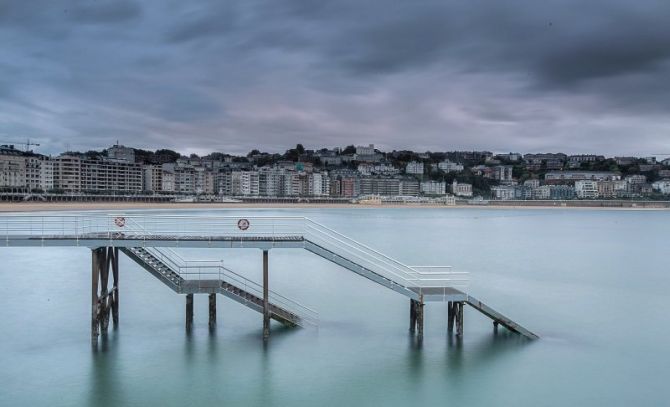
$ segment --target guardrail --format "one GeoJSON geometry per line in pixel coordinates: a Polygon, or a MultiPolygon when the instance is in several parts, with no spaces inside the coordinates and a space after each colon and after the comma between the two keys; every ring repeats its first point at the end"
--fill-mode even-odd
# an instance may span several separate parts
{"type": "Polygon", "coordinates": [[[370,247],[306,217],[286,216],[256,216],[244,218],[229,216],[138,215],[132,214],[42,215],[18,214],[0,216],[0,233],[4,232],[7,239],[11,236],[53,238],[59,237],[81,239],[93,236],[111,240],[133,237],[146,240],[159,236],[164,240],[183,240],[191,238],[232,237],[248,237],[265,238],[271,240],[277,239],[298,238],[307,240],[397,283],[407,287],[440,287],[462,285],[467,281],[466,273],[457,273],[445,266],[409,266],[370,247]]]}

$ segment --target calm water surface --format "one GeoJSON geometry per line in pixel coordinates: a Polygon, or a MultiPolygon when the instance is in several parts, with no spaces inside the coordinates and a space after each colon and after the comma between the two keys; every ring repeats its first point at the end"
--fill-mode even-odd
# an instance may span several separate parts
{"type": "MultiPolygon", "coordinates": [[[[446,305],[430,303],[426,306],[425,339],[420,345],[407,333],[409,300],[307,252],[295,250],[270,251],[270,288],[320,311],[320,328],[287,330],[275,324],[268,344],[261,341],[262,316],[226,298],[218,297],[218,329],[211,335],[207,327],[207,297],[195,297],[195,329],[189,337],[184,332],[184,300],[124,256],[121,260],[120,325],[95,352],[90,346],[90,250],[82,248],[0,248],[0,406],[138,406],[233,405],[256,406],[419,406],[423,405],[516,406],[668,406],[670,278],[669,253],[670,212],[656,211],[428,209],[231,210],[179,212],[228,215],[305,215],[410,264],[447,264],[471,273],[469,292],[543,336],[531,343],[503,331],[494,336],[489,319],[466,307],[464,340],[448,340],[446,333],[446,305]]],[[[184,250],[187,257],[223,258],[227,266],[259,282],[261,266],[260,250],[184,250]]]]}

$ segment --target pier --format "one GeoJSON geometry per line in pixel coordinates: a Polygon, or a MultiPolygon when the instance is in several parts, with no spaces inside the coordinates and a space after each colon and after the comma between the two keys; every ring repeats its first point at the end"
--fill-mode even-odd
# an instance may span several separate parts
{"type": "Polygon", "coordinates": [[[120,302],[119,255],[123,253],[177,294],[185,296],[185,328],[191,331],[193,324],[193,294],[207,295],[209,303],[209,328],[214,329],[216,325],[216,299],[219,294],[260,313],[263,321],[263,338],[269,338],[271,319],[293,328],[318,325],[318,312],[269,288],[269,257],[272,249],[297,249],[306,250],[409,299],[409,330],[419,338],[423,338],[426,303],[446,301],[448,311],[445,319],[448,335],[464,336],[464,309],[467,305],[491,319],[495,330],[500,325],[529,339],[537,339],[537,335],[465,292],[467,273],[454,271],[448,266],[410,266],[306,217],[252,217],[100,214],[74,215],[20,215],[0,216],[0,238],[5,247],[80,247],[90,249],[92,261],[91,337],[94,342],[108,331],[110,320],[115,325],[119,323],[120,302]],[[263,268],[262,282],[255,282],[229,269],[219,260],[200,260],[184,259],[174,248],[256,249],[261,252],[263,268]]]}

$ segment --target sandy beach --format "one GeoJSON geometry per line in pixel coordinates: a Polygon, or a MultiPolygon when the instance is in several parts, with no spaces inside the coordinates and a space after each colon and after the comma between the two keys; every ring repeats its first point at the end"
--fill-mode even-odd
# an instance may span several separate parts
{"type": "Polygon", "coordinates": [[[313,203],[157,203],[135,202],[55,202],[51,203],[39,202],[13,203],[0,203],[0,212],[74,211],[99,210],[131,210],[154,209],[174,210],[185,209],[299,209],[312,208],[335,209],[339,208],[367,210],[371,209],[388,208],[408,209],[425,208],[458,209],[482,209],[513,210],[524,209],[529,210],[550,209],[613,210],[670,210],[666,207],[621,207],[581,206],[543,205],[524,206],[520,205],[460,205],[450,206],[430,204],[339,204],[313,203]]]}

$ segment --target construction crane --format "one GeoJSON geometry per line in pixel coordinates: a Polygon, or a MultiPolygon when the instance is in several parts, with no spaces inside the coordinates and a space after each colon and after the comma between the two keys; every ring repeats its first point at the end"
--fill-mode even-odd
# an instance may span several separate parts
{"type": "Polygon", "coordinates": [[[28,140],[27,138],[26,142],[6,141],[0,141],[1,144],[6,145],[21,145],[25,146],[25,151],[27,152],[31,150],[30,147],[33,146],[37,147],[41,145],[38,143],[32,143],[29,138],[28,140]]]}

